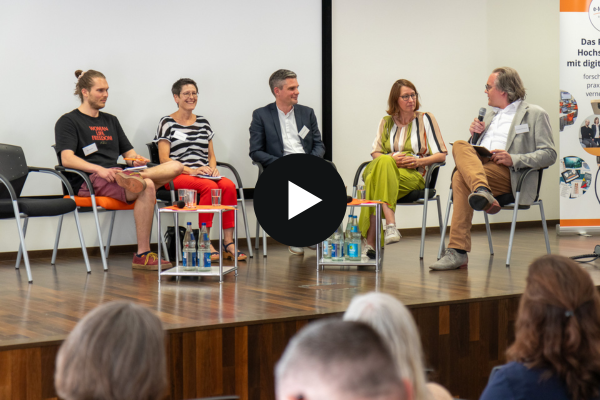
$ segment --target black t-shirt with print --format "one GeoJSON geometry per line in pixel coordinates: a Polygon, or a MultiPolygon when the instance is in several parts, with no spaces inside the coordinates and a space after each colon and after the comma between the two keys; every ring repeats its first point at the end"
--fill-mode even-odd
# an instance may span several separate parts
{"type": "MultiPolygon", "coordinates": [[[[87,162],[109,168],[117,166],[117,160],[120,155],[134,148],[126,136],[117,118],[110,114],[100,112],[98,117],[91,117],[76,109],[60,117],[55,126],[55,141],[57,154],[64,150],[72,150],[79,157],[87,162]],[[98,150],[86,156],[82,148],[95,144],[98,150]]],[[[74,193],[77,194],[83,182],[82,178],[74,174],[67,174],[67,178],[73,187],[74,193]]]]}

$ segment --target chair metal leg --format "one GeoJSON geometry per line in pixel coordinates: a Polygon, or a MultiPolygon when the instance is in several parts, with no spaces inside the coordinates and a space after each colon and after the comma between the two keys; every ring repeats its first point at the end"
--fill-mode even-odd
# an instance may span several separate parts
{"type": "MultiPolygon", "coordinates": [[[[160,241],[159,238],[161,234],[160,229],[160,225],[159,227],[157,223],[157,238],[158,242],[162,242],[162,248],[165,259],[165,260],[170,261],[167,248],[166,245],[166,241],[160,241]]],[[[158,206],[158,204],[155,204],[154,213],[158,222],[159,217],[158,206]]]]}
{"type": "Polygon", "coordinates": [[[95,199],[95,196],[91,196],[93,212],[96,224],[100,252],[104,271],[108,270],[107,263],[107,258],[105,253],[104,248],[102,237],[102,234],[100,225],[97,211],[97,207],[95,199]]]}
{"type": "Polygon", "coordinates": [[[263,227],[262,231],[263,243],[263,257],[267,257],[267,236],[265,231],[263,227]]]}
{"type": "Polygon", "coordinates": [[[544,231],[545,241],[547,250],[547,254],[551,254],[548,231],[547,226],[543,204],[542,200],[538,200],[540,211],[543,229],[544,231]]]}
{"type": "Polygon", "coordinates": [[[424,243],[426,231],[427,215],[428,206],[429,200],[428,193],[429,195],[429,190],[427,187],[425,190],[424,202],[423,207],[422,228],[421,236],[420,253],[420,259],[423,259],[424,253],[424,243]]]}
{"type": "Polygon", "coordinates": [[[51,260],[51,265],[55,265],[56,261],[57,252],[60,238],[63,219],[64,214],[59,216],[59,217],[57,230],[53,252],[51,260]]]}
{"type": "Polygon", "coordinates": [[[491,228],[489,222],[488,215],[485,211],[484,213],[484,217],[486,228],[487,235],[488,239],[488,243],[490,251],[490,255],[494,255],[493,245],[492,241],[491,232],[491,228]]]}
{"type": "Polygon", "coordinates": [[[515,205],[511,227],[510,237],[509,240],[509,244],[507,256],[506,265],[508,268],[510,265],[510,261],[513,243],[514,236],[516,225],[518,209],[520,197],[520,192],[517,192],[516,195],[515,201],[515,205]]]}
{"type": "Polygon", "coordinates": [[[452,204],[452,188],[450,188],[445,218],[441,235],[441,237],[438,255],[437,259],[439,260],[442,256],[442,253],[445,247],[445,237],[448,224],[449,220],[449,216],[452,204]]]}
{"type": "MultiPolygon", "coordinates": [[[[23,252],[22,244],[20,244],[17,257],[15,268],[18,269],[21,262],[21,260],[23,252]]],[[[23,236],[25,239],[27,230],[28,222],[28,217],[23,217],[24,221],[23,222],[23,229],[22,227],[23,232],[23,236]]]]}
{"type": "Polygon", "coordinates": [[[439,227],[440,229],[440,233],[442,233],[442,229],[443,221],[441,207],[441,200],[438,194],[435,198],[437,204],[438,216],[439,227]]]}
{"type": "MultiPolygon", "coordinates": [[[[32,278],[29,260],[26,248],[25,241],[25,236],[21,226],[21,220],[17,202],[13,200],[13,208],[19,234],[20,241],[23,257],[25,262],[27,275],[29,283],[32,283],[32,278]]],[[[18,263],[17,266],[18,269],[18,263]]]]}
{"type": "MultiPolygon", "coordinates": [[[[244,222],[245,229],[248,248],[250,258],[253,258],[253,251],[251,241],[247,216],[245,202],[245,200],[242,188],[239,188],[240,199],[241,203],[242,210],[242,214],[244,222]]],[[[237,220],[236,222],[236,227],[237,225],[237,220]]]]}
{"type": "Polygon", "coordinates": [[[256,226],[255,245],[255,249],[258,253],[259,248],[260,230],[260,225],[258,221],[258,219],[256,219],[256,226]]]}
{"type": "MultiPolygon", "coordinates": [[[[88,273],[91,273],[91,269],[87,252],[87,248],[86,248],[82,231],[78,212],[77,207],[74,211],[74,215],[79,237],[85,264],[86,264],[86,269],[88,273]]],[[[57,245],[58,243],[58,236],[57,238],[57,245]]],[[[61,223],[62,221],[62,215],[61,217],[61,223]]]]}
{"type": "Polygon", "coordinates": [[[116,211],[113,211],[112,213],[108,236],[107,241],[105,253],[107,258],[108,258],[109,254],[111,241],[115,218],[116,216],[116,211]]]}

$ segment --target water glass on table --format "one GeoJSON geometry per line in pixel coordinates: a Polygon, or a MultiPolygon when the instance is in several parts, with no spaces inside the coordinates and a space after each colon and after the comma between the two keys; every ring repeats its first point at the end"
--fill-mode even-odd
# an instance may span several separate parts
{"type": "Polygon", "coordinates": [[[360,200],[364,200],[366,199],[366,195],[364,187],[364,185],[357,185],[357,189],[356,194],[357,192],[357,196],[356,198],[360,200]]]}
{"type": "Polygon", "coordinates": [[[220,189],[211,189],[211,197],[212,205],[215,206],[220,206],[221,204],[221,200],[222,190],[220,189]]]}
{"type": "Polygon", "coordinates": [[[185,198],[187,190],[188,189],[178,189],[178,197],[179,201],[183,201],[185,204],[186,199],[185,198]]]}
{"type": "Polygon", "coordinates": [[[197,204],[197,190],[187,189],[185,195],[185,206],[188,208],[195,208],[197,204]]]}

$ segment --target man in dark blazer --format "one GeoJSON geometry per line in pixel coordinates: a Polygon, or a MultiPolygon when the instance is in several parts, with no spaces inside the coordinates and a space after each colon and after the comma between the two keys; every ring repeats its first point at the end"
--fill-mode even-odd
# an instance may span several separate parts
{"type": "MultiPolygon", "coordinates": [[[[250,128],[250,150],[249,154],[252,160],[261,164],[265,168],[279,158],[291,154],[306,154],[323,157],[325,149],[318,126],[317,120],[313,109],[298,104],[299,88],[296,74],[290,70],[280,69],[272,74],[269,80],[270,89],[275,97],[275,102],[254,111],[250,128]]],[[[304,248],[291,246],[288,248],[292,254],[300,255],[304,254],[304,248]]],[[[316,249],[316,246],[310,246],[311,249],[316,249]]]]}
{"type": "Polygon", "coordinates": [[[272,92],[275,97],[275,102],[254,111],[250,128],[250,156],[253,161],[260,163],[265,167],[284,155],[302,153],[322,157],[325,151],[314,110],[298,104],[299,87],[296,74],[291,71],[282,69],[273,73],[268,81],[272,92]]]}

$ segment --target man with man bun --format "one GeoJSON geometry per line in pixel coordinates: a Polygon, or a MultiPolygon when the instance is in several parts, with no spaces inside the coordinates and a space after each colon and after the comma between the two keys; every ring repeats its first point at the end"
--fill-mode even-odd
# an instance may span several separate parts
{"type": "MultiPolygon", "coordinates": [[[[138,249],[133,258],[132,268],[151,270],[158,270],[158,255],[150,250],[150,234],[156,197],[156,187],[164,185],[181,173],[183,167],[181,163],[173,161],[137,172],[123,171],[117,164],[118,157],[122,154],[129,166],[144,166],[150,161],[136,153],[115,116],[99,111],[106,106],[109,87],[105,77],[101,72],[92,70],[84,71],[79,70],[74,73],[78,79],[75,90],[81,101],[81,105],[76,109],[60,117],[55,126],[55,134],[56,150],[64,167],[81,170],[89,174],[96,195],[110,197],[125,203],[135,203],[134,216],[136,227],[138,249]]],[[[75,174],[66,174],[77,196],[90,197],[90,192],[82,177],[75,174]]],[[[163,260],[163,268],[169,268],[172,264],[163,260]]]]}

